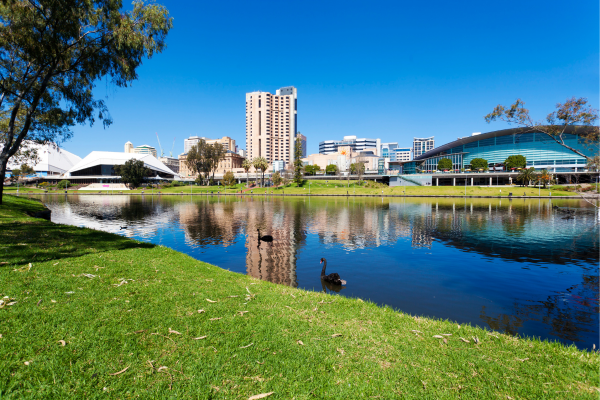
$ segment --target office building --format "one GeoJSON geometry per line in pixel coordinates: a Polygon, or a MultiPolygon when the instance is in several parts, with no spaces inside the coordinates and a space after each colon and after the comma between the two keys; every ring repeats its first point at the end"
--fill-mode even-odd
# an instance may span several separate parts
{"type": "Polygon", "coordinates": [[[307,140],[306,136],[298,132],[297,136],[300,140],[301,154],[301,158],[303,158],[307,156],[307,140]]]}
{"type": "Polygon", "coordinates": [[[157,158],[157,152],[155,148],[151,146],[147,145],[143,145],[133,148],[133,153],[138,154],[143,154],[141,155],[149,154],[157,158]]]}
{"type": "Polygon", "coordinates": [[[179,162],[178,158],[170,157],[159,157],[158,160],[168,167],[171,170],[176,173],[180,172],[179,171],[179,162]]]}
{"type": "Polygon", "coordinates": [[[319,143],[319,153],[322,154],[336,153],[340,147],[349,147],[353,151],[358,152],[367,150],[371,150],[378,156],[379,148],[381,143],[380,139],[357,138],[356,136],[344,136],[342,140],[327,140],[319,143]]]}
{"type": "Polygon", "coordinates": [[[413,138],[413,158],[417,158],[428,151],[432,150],[434,147],[434,136],[427,138],[413,138]]]}
{"type": "Polygon", "coordinates": [[[275,95],[267,92],[252,92],[246,94],[246,155],[250,160],[262,156],[270,163],[279,160],[289,163],[293,161],[295,137],[297,133],[297,89],[291,86],[278,89],[275,95]]]}
{"type": "Polygon", "coordinates": [[[211,139],[204,137],[192,136],[184,140],[184,154],[187,154],[193,146],[197,144],[200,140],[204,140],[207,144],[211,144],[218,143],[222,145],[226,151],[236,152],[236,142],[231,137],[225,136],[220,139],[211,139]]]}

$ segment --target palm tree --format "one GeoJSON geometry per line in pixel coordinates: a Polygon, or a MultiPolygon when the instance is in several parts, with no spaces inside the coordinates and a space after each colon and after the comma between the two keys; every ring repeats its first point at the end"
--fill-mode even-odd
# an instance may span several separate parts
{"type": "Polygon", "coordinates": [[[261,186],[264,186],[264,174],[265,172],[268,168],[268,161],[263,157],[256,157],[252,162],[252,164],[256,170],[261,170],[262,174],[261,186]]]}
{"type": "Polygon", "coordinates": [[[535,173],[535,169],[532,167],[528,169],[523,169],[519,174],[516,179],[521,182],[523,186],[528,186],[530,182],[536,180],[537,174],[535,173]]]}
{"type": "Polygon", "coordinates": [[[252,166],[252,162],[251,162],[246,158],[245,158],[242,164],[242,167],[245,171],[247,175],[247,188],[249,184],[249,171],[252,166]]]}

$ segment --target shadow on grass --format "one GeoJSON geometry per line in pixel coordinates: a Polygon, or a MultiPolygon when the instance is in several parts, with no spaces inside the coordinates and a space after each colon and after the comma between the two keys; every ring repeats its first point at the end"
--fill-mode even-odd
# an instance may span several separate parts
{"type": "Polygon", "coordinates": [[[76,257],[91,253],[138,248],[152,248],[156,245],[136,241],[113,234],[88,229],[65,225],[59,225],[44,221],[34,220],[33,222],[9,223],[0,224],[0,257],[2,261],[0,267],[12,266],[18,264],[76,257]]]}

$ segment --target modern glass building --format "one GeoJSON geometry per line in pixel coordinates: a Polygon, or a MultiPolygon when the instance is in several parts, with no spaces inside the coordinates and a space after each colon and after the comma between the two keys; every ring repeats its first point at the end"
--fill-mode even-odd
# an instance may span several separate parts
{"type": "Polygon", "coordinates": [[[323,141],[319,143],[319,153],[322,154],[336,153],[339,147],[350,147],[353,151],[358,152],[369,149],[378,149],[380,145],[380,139],[357,138],[356,136],[346,136],[341,140],[336,141],[334,140],[329,140],[323,141]]]}
{"type": "MultiPolygon", "coordinates": [[[[453,170],[458,171],[470,168],[470,162],[475,158],[482,158],[488,161],[490,167],[502,164],[510,155],[521,155],[526,158],[527,166],[537,169],[546,169],[552,172],[576,172],[586,167],[586,159],[561,145],[544,133],[538,132],[532,132],[523,128],[517,128],[491,132],[462,138],[431,150],[403,165],[403,174],[435,172],[440,159],[445,158],[451,159],[453,164],[453,170]]],[[[571,129],[564,135],[566,144],[588,156],[598,155],[599,149],[597,144],[591,144],[587,143],[571,129]]]]}

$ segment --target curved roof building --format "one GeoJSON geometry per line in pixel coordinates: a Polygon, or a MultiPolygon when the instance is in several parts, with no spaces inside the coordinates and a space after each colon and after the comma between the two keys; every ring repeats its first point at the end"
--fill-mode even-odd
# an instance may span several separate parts
{"type": "Polygon", "coordinates": [[[116,165],[123,165],[127,161],[131,159],[137,159],[144,162],[144,166],[150,169],[152,173],[164,178],[172,179],[176,174],[151,154],[143,154],[114,152],[94,151],[76,164],[66,172],[65,177],[100,178],[111,179],[119,179],[113,168],[116,165]]]}
{"type": "MultiPolygon", "coordinates": [[[[490,166],[503,163],[510,155],[523,155],[527,161],[527,167],[533,167],[537,169],[547,169],[553,172],[570,172],[586,166],[586,159],[557,143],[545,133],[533,132],[527,128],[514,128],[485,133],[461,138],[433,149],[416,158],[412,161],[404,164],[403,173],[408,174],[419,172],[435,172],[440,159],[445,158],[451,159],[453,163],[453,169],[459,171],[470,166],[470,162],[475,158],[484,158],[490,166]]],[[[575,129],[570,129],[564,136],[567,145],[589,156],[598,155],[598,144],[588,144],[580,136],[573,134],[575,129]]]]}
{"type": "MultiPolygon", "coordinates": [[[[32,167],[38,176],[43,176],[60,175],[64,173],[74,166],[77,163],[81,161],[80,157],[52,144],[39,144],[29,141],[23,143],[23,149],[31,149],[36,151],[37,157],[36,164],[32,167]]],[[[7,170],[11,171],[16,168],[21,168],[19,163],[8,161],[7,170]]]]}

